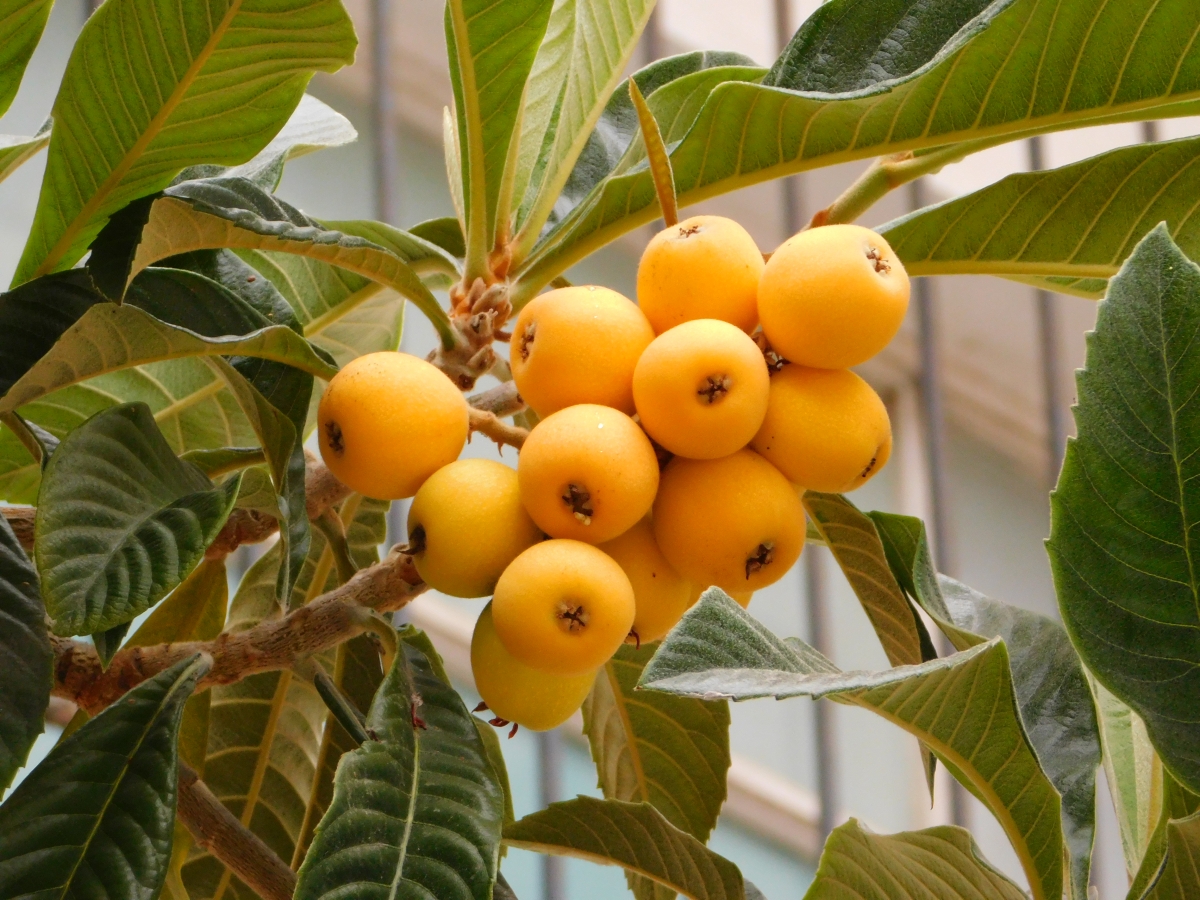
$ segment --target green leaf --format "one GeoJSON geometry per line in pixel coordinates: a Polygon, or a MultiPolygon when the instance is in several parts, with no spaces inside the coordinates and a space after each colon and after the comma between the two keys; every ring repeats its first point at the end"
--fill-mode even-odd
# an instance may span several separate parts
{"type": "MultiPolygon", "coordinates": [[[[864,16],[845,26],[861,32],[836,52],[824,56],[820,42],[803,51],[804,66],[794,60],[764,85],[732,82],[714,87],[688,132],[672,149],[671,160],[680,208],[735,189],[804,170],[888,153],[960,145],[961,154],[1031,134],[1122,120],[1195,114],[1200,93],[1200,45],[1188,38],[1200,25],[1200,8],[1184,5],[1167,10],[1156,0],[1136,0],[1115,4],[1100,0],[1078,0],[1061,9],[1035,0],[994,0],[985,7],[976,1],[953,3],[917,1],[901,21],[890,15],[864,16]],[[843,84],[863,59],[860,49],[887,48],[898,23],[903,30],[929,39],[924,46],[906,45],[878,74],[866,69],[865,88],[835,94],[811,89],[815,83],[843,84]],[[936,42],[974,10],[981,10],[939,47],[936,42]]],[[[522,282],[517,298],[524,298],[594,250],[655,217],[657,204],[650,172],[641,168],[606,178],[548,234],[515,275],[522,282]]],[[[862,0],[848,0],[821,13],[833,25],[840,9],[854,9],[862,0]]]]}
{"type": "Polygon", "coordinates": [[[282,405],[269,399],[222,357],[210,357],[205,360],[224,382],[253,429],[263,449],[276,494],[275,513],[281,524],[279,535],[284,548],[286,565],[280,567],[277,585],[277,597],[282,600],[287,597],[308,553],[311,536],[306,506],[305,483],[305,461],[301,431],[309,400],[308,391],[294,389],[306,385],[281,384],[287,403],[282,405]]]}
{"type": "Polygon", "coordinates": [[[466,255],[465,240],[461,226],[455,216],[430,219],[419,223],[408,229],[409,234],[418,237],[443,249],[453,257],[460,259],[466,255]]]}
{"type": "Polygon", "coordinates": [[[1103,751],[1103,763],[1119,828],[1126,868],[1131,877],[1143,859],[1155,825],[1156,805],[1162,794],[1162,768],[1140,717],[1093,678],[1088,677],[1096,704],[1103,751]]]}
{"type": "Polygon", "coordinates": [[[184,167],[202,163],[234,165],[246,162],[270,143],[295,110],[314,71],[333,71],[353,61],[356,42],[351,21],[338,0],[294,0],[283,5],[273,0],[202,0],[182,5],[159,0],[109,0],[89,18],[74,47],[53,108],[55,122],[41,194],[31,232],[14,280],[17,285],[36,276],[72,267],[111,216],[132,201],[165,188],[184,167]]]}
{"type": "Polygon", "coordinates": [[[344,227],[366,230],[376,239],[387,240],[387,245],[326,227],[242,178],[216,178],[177,184],[153,203],[146,226],[140,232],[129,278],[160,259],[193,250],[220,248],[284,252],[301,255],[345,269],[389,287],[413,302],[428,317],[445,340],[453,340],[446,313],[421,279],[418,270],[457,273],[457,264],[440,248],[391,227],[372,223],[338,223],[344,227]],[[400,253],[409,250],[415,255],[414,263],[400,253]]]}
{"type": "MultiPolygon", "coordinates": [[[[635,690],[643,669],[655,652],[651,644],[639,649],[624,644],[598,674],[596,683],[583,707],[584,726],[598,773],[599,784],[606,798],[652,804],[671,824],[706,844],[726,796],[726,774],[730,764],[728,704],[635,690]]],[[[635,876],[630,883],[637,897],[655,896],[655,885],[635,876]]]]}
{"type": "MultiPolygon", "coordinates": [[[[508,0],[502,4],[486,0],[450,0],[446,5],[446,34],[459,134],[463,136],[461,167],[464,190],[468,268],[473,260],[484,262],[500,231],[507,233],[507,218],[510,212],[517,161],[517,144],[527,80],[546,31],[554,0],[508,0]]],[[[473,271],[467,277],[483,276],[484,271],[473,271]]]]}
{"type": "Polygon", "coordinates": [[[565,0],[556,4],[529,77],[513,192],[520,206],[517,219],[523,249],[533,245],[551,213],[611,95],[623,81],[624,72],[655,4],[654,0],[565,0]]]}
{"type": "Polygon", "coordinates": [[[118,405],[93,417],[65,438],[48,463],[40,490],[35,531],[36,559],[47,610],[58,635],[94,634],[128,622],[154,604],[182,582],[199,561],[227,518],[237,492],[237,477],[218,489],[196,468],[175,457],[144,403],[118,405]]]}
{"type": "Polygon", "coordinates": [[[805,491],[803,504],[818,532],[834,556],[868,617],[892,666],[917,664],[936,657],[928,631],[910,604],[893,573],[875,524],[842,495],[805,491]]]}
{"type": "Polygon", "coordinates": [[[1103,297],[1108,280],[1129,256],[1139,240],[1159,222],[1165,222],[1184,253],[1200,254],[1200,225],[1193,200],[1200,187],[1200,139],[1192,139],[1124,147],[1059,169],[1011,175],[978,191],[898,219],[880,228],[912,275],[955,274],[994,274],[1090,298],[1103,297]]]}
{"type": "Polygon", "coordinates": [[[1198,435],[1200,360],[1193,351],[1194,336],[1200,327],[1200,269],[1182,254],[1161,225],[1141,242],[1110,285],[1108,298],[1100,304],[1095,330],[1088,335],[1087,366],[1077,373],[1076,437],[1069,445],[1057,488],[1051,496],[1051,531],[1048,547],[1062,619],[1087,667],[1103,685],[1140,715],[1166,767],[1188,789],[1200,793],[1200,649],[1193,638],[1200,623],[1200,586],[1193,566],[1190,538],[1196,523],[1194,498],[1199,459],[1193,451],[1198,435]]]}
{"type": "Polygon", "coordinates": [[[62,742],[27,776],[0,808],[0,898],[85,896],[118,900],[153,900],[161,889],[169,860],[177,794],[177,733],[184,705],[197,680],[209,666],[196,655],[148,679],[62,742]]]}
{"type": "Polygon", "coordinates": [[[825,845],[814,881],[804,896],[804,900],[961,900],[968,897],[977,900],[1024,900],[1027,894],[984,859],[969,831],[953,826],[939,826],[919,831],[877,836],[852,818],[832,832],[825,845]]]}
{"type": "Polygon", "coordinates": [[[1197,825],[1197,819],[1200,815],[1200,798],[1185,789],[1167,774],[1163,779],[1163,791],[1158,821],[1138,870],[1132,878],[1127,900],[1185,900],[1195,894],[1195,886],[1200,883],[1200,872],[1197,868],[1197,862],[1200,858],[1200,829],[1197,825]]]}
{"type": "Polygon", "coordinates": [[[1012,680],[1024,729],[1046,775],[1062,797],[1062,827],[1069,855],[1071,896],[1086,900],[1095,827],[1095,773],[1101,762],[1101,737],[1092,696],[1082,664],[1062,626],[1046,616],[991,599],[935,571],[923,523],[917,518],[876,512],[869,514],[882,538],[898,580],[960,651],[1000,637],[1009,651],[1012,680]]]}
{"type": "Polygon", "coordinates": [[[23,766],[34,742],[44,729],[44,715],[49,703],[53,676],[53,655],[45,627],[45,609],[38,588],[37,574],[5,519],[0,525],[0,663],[6,675],[0,683],[0,790],[6,789],[17,771],[23,766]]]}
{"type": "MultiPolygon", "coordinates": [[[[106,373],[159,361],[189,357],[250,356],[291,365],[328,380],[337,370],[318,355],[306,341],[286,326],[278,325],[256,329],[248,334],[210,337],[167,323],[132,305],[100,302],[85,311],[21,377],[9,386],[0,403],[0,412],[19,409],[60,389],[106,373]]],[[[155,286],[168,281],[185,281],[186,272],[153,279],[155,286]]],[[[22,357],[30,357],[39,348],[30,344],[22,357]]],[[[174,293],[180,294],[191,285],[184,285],[174,293]]]]}
{"type": "Polygon", "coordinates": [[[49,120],[35,136],[26,136],[0,135],[0,182],[3,181],[25,162],[34,156],[50,142],[50,125],[49,120]]]}
{"type": "MultiPolygon", "coordinates": [[[[712,89],[727,80],[758,81],[766,71],[744,55],[722,51],[695,51],[655,61],[634,73],[632,77],[645,97],[668,146],[684,136],[712,89]]],[[[646,158],[644,145],[638,139],[639,120],[628,91],[620,84],[611,94],[568,179],[564,185],[550,221],[555,221],[580,202],[605,177],[616,171],[627,171],[646,158]]]]}
{"type": "Polygon", "coordinates": [[[93,644],[102,667],[106,669],[119,649],[130,628],[130,622],[124,622],[108,629],[91,635],[93,644]]]}
{"type": "Polygon", "coordinates": [[[251,160],[241,165],[231,167],[203,165],[189,167],[177,176],[176,182],[220,175],[226,175],[246,178],[267,189],[274,190],[278,185],[286,162],[319,150],[343,146],[357,139],[357,132],[349,120],[323,102],[309,94],[303,94],[300,102],[283,127],[268,144],[251,160]]]}
{"type": "Polygon", "coordinates": [[[0,0],[0,116],[6,112],[16,95],[27,65],[42,35],[53,4],[53,0],[0,0]]]}
{"type": "Polygon", "coordinates": [[[505,800],[470,713],[448,682],[436,653],[424,634],[408,629],[402,633],[401,651],[376,696],[366,724],[380,738],[348,753],[338,768],[332,804],[322,820],[299,874],[295,900],[340,896],[349,890],[362,899],[452,896],[489,900],[496,878],[505,800]],[[414,725],[415,715],[425,722],[422,729],[414,725]]]}
{"type": "Polygon", "coordinates": [[[708,849],[700,841],[671,825],[661,813],[648,803],[633,803],[580,796],[573,800],[557,803],[521,819],[504,829],[504,841],[509,846],[545,853],[577,857],[601,864],[622,866],[629,873],[651,880],[673,892],[695,900],[743,900],[747,894],[741,873],[733,863],[708,849]]]}
{"type": "Polygon", "coordinates": [[[1059,795],[1043,771],[1021,723],[1006,645],[997,638],[942,659],[875,672],[840,672],[828,660],[796,638],[781,642],[720,590],[709,589],[668,636],[642,676],[641,687],[694,697],[744,699],[771,696],[781,699],[797,696],[825,697],[867,708],[920,738],[961,782],[994,813],[1016,853],[1037,900],[1058,900],[1063,890],[1063,848],[1059,795]],[[940,699],[937,704],[926,702],[933,695],[940,699]]]}
{"type": "MultiPolygon", "coordinates": [[[[209,450],[194,450],[181,454],[180,458],[195,465],[209,477],[214,478],[262,464],[265,460],[262,449],[254,447],[228,447],[209,450]]],[[[246,486],[244,482],[239,491],[239,501],[246,486]]]]}
{"type": "MultiPolygon", "coordinates": [[[[212,687],[205,782],[239,820],[268,844],[283,860],[290,860],[301,831],[314,779],[326,709],[313,685],[287,671],[259,673],[232,685],[212,687]]],[[[277,543],[248,570],[231,604],[226,631],[238,633],[282,614],[274,589],[282,551],[277,543]]],[[[182,869],[183,881],[192,900],[231,896],[251,900],[256,896],[216,859],[204,852],[192,856],[182,869]]]]}

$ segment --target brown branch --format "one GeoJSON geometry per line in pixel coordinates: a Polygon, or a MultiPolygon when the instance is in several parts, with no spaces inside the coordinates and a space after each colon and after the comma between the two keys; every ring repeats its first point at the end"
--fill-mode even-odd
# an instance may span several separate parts
{"type": "Polygon", "coordinates": [[[21,546],[27,553],[32,551],[34,544],[34,528],[36,513],[36,507],[3,507],[2,512],[4,516],[21,546]]]}
{"type": "Polygon", "coordinates": [[[291,900],[296,886],[296,874],[256,835],[244,826],[217,798],[191,767],[181,761],[179,769],[177,813],[198,847],[208,852],[224,864],[264,900],[291,900]]]}
{"type": "Polygon", "coordinates": [[[498,417],[502,418],[511,416],[524,410],[526,406],[517,389],[515,382],[509,381],[467,398],[468,403],[472,408],[492,413],[498,417]]]}
{"type": "Polygon", "coordinates": [[[509,445],[519,449],[529,434],[528,430],[505,422],[492,413],[481,409],[470,408],[470,429],[472,433],[481,433],[495,441],[500,446],[509,445]]]}
{"type": "Polygon", "coordinates": [[[53,695],[75,703],[93,716],[132,688],[171,665],[198,652],[210,654],[214,665],[197,686],[197,690],[235,682],[259,672],[287,669],[304,657],[333,647],[372,628],[373,613],[400,609],[425,590],[409,555],[395,548],[384,561],[361,571],[347,583],[283,617],[266,621],[242,632],[223,633],[213,641],[172,643],[121,649],[104,670],[92,644],[51,636],[56,659],[53,695]]]}

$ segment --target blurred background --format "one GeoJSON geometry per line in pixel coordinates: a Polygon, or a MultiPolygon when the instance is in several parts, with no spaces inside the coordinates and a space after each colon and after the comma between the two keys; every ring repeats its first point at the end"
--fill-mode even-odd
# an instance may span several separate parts
{"type": "MultiPolygon", "coordinates": [[[[890,466],[852,498],[858,506],[920,516],[928,523],[940,569],[994,598],[1058,617],[1043,540],[1048,533],[1048,496],[1072,425],[1073,371],[1081,365],[1096,304],[987,277],[918,279],[906,326],[886,351],[860,370],[890,406],[896,447],[890,466]]],[[[863,710],[797,699],[783,704],[761,701],[734,705],[729,799],[711,846],[734,861],[771,900],[802,896],[812,876],[824,832],[852,815],[875,831],[890,832],[953,822],[971,827],[986,857],[1021,884],[1021,869],[992,815],[939,772],[935,803],[930,803],[914,738],[863,710]]],[[[356,65],[314,80],[309,91],[348,117],[359,131],[359,142],[290,162],[279,195],[318,219],[380,218],[401,226],[453,213],[442,155],[442,109],[451,102],[440,1],[432,0],[345,0],[361,37],[356,65]]],[[[752,599],[751,612],[778,633],[809,639],[844,669],[882,669],[888,663],[854,595],[824,548],[809,547],[792,573],[752,599]]],[[[1176,120],[1079,130],[987,150],[882,200],[862,221],[876,226],[921,205],[973,191],[1011,172],[1060,166],[1121,145],[1200,134],[1200,119],[1176,120]]],[[[766,66],[820,0],[660,0],[629,71],[664,56],[697,49],[737,50],[766,66]]],[[[757,186],[686,210],[733,216],[769,251],[833,199],[866,166],[864,161],[757,186]]],[[[599,793],[579,718],[546,736],[523,732],[504,744],[518,815],[580,793],[599,793]]],[[[47,117],[73,41],[92,8],[88,0],[59,0],[15,103],[0,121],[1,134],[32,134],[47,117]]],[[[509,851],[502,870],[522,900],[574,900],[618,896],[625,888],[621,871],[509,851]]],[[[431,593],[400,614],[429,630],[465,695],[472,694],[467,648],[480,601],[456,601],[431,593]]],[[[0,283],[9,283],[35,209],[44,154],[0,185],[0,283]]],[[[574,283],[600,283],[633,297],[637,259],[657,224],[629,235],[567,274],[574,283]]],[[[1102,899],[1123,897],[1128,885],[1102,774],[1093,880],[1102,899]]],[[[414,310],[407,321],[401,349],[423,356],[433,345],[432,329],[414,310]]],[[[235,579],[264,548],[243,547],[230,571],[235,579]]],[[[394,504],[391,533],[403,541],[405,504],[394,504]]],[[[496,457],[496,449],[477,436],[467,454],[496,457]]],[[[40,743],[42,753],[53,743],[53,730],[40,743]]],[[[499,459],[515,465],[511,449],[499,459]]]]}

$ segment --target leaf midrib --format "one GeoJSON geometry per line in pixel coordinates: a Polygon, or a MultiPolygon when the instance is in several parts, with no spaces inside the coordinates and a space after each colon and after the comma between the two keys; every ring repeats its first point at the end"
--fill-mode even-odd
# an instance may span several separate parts
{"type": "Polygon", "coordinates": [[[419,787],[421,764],[421,742],[414,725],[412,777],[410,783],[409,802],[404,821],[404,830],[398,850],[398,855],[394,877],[389,889],[388,900],[396,900],[402,880],[408,847],[415,819],[415,812],[419,787]]]}
{"type": "Polygon", "coordinates": [[[242,0],[232,0],[227,12],[212,34],[209,40],[186,71],[164,103],[151,119],[146,128],[101,185],[84,204],[31,276],[35,278],[55,270],[58,261],[74,242],[75,237],[143,155],[150,144],[163,130],[169,118],[181,103],[231,26],[233,20],[240,11],[242,0]]]}

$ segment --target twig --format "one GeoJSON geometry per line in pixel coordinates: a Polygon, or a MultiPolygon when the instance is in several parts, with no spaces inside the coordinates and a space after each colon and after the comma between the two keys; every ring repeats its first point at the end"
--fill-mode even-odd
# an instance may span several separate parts
{"type": "Polygon", "coordinates": [[[56,659],[53,695],[74,702],[92,716],[115,701],[130,689],[178,661],[201,651],[213,657],[213,667],[197,686],[197,690],[235,682],[256,673],[290,668],[308,655],[329,649],[366,631],[378,632],[377,613],[398,610],[427,589],[416,573],[410,556],[394,548],[384,561],[361,571],[346,584],[281,618],[269,620],[240,633],[223,633],[213,641],[172,643],[122,649],[113,658],[106,671],[92,644],[51,636],[56,659]]]}
{"type": "Polygon", "coordinates": [[[467,398],[468,403],[472,408],[491,413],[498,417],[503,418],[517,414],[526,408],[526,404],[520,395],[514,382],[508,381],[488,390],[471,396],[467,398]]]}
{"type": "Polygon", "coordinates": [[[210,853],[234,873],[264,900],[291,900],[296,886],[296,874],[256,835],[244,826],[217,798],[191,767],[181,761],[179,771],[177,813],[198,847],[210,853]]]}
{"type": "Polygon", "coordinates": [[[34,531],[36,512],[36,507],[3,507],[2,512],[19,543],[26,552],[32,551],[34,544],[34,531]]]}
{"type": "Polygon", "coordinates": [[[508,445],[519,449],[523,444],[529,433],[526,429],[504,422],[493,413],[478,409],[470,408],[470,429],[472,433],[481,433],[495,441],[499,446],[508,445]]]}

